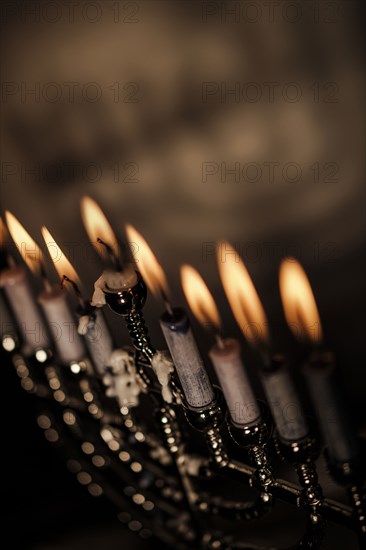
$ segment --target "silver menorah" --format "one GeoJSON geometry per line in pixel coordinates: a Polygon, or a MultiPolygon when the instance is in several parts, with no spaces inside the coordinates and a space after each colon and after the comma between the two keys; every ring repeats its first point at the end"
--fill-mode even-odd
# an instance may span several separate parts
{"type": "MultiPolygon", "coordinates": [[[[68,468],[93,496],[105,495],[115,506],[119,519],[142,538],[179,548],[190,547],[216,549],[263,548],[245,540],[246,525],[270,513],[277,501],[284,501],[306,515],[306,525],[302,535],[290,548],[321,548],[328,522],[334,522],[355,532],[362,548],[366,537],[364,470],[361,458],[337,462],[326,456],[330,476],[348,492],[350,499],[349,506],[324,497],[317,473],[316,461],[321,451],[316,425],[310,421],[307,435],[290,442],[284,439],[274,427],[273,419],[266,403],[257,403],[261,414],[256,421],[238,427],[227,413],[221,390],[216,386],[211,402],[203,407],[193,407],[188,403],[171,359],[161,351],[157,353],[151,344],[142,311],[147,292],[139,273],[134,286],[116,291],[104,290],[107,305],[125,321],[133,344],[113,351],[108,368],[101,374],[88,354],[65,363],[56,348],[41,347],[26,353],[19,333],[7,331],[2,336],[3,347],[10,357],[24,390],[34,396],[38,414],[37,421],[47,440],[54,446],[63,450],[68,468]],[[297,475],[298,483],[281,480],[276,473],[278,458],[292,467],[297,475]],[[222,488],[222,483],[236,488],[228,497],[222,488]],[[153,358],[158,356],[160,367],[156,368],[153,358]]],[[[89,331],[101,319],[100,312],[88,311],[89,331]]],[[[277,368],[275,362],[269,368],[277,368]]]]}

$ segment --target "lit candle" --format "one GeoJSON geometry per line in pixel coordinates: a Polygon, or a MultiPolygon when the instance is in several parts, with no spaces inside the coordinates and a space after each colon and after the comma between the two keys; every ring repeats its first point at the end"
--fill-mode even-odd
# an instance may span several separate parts
{"type": "Polygon", "coordinates": [[[74,291],[79,301],[79,307],[77,314],[79,318],[78,333],[83,336],[97,372],[101,376],[105,375],[106,368],[110,363],[110,358],[114,348],[112,338],[103,316],[101,312],[96,310],[89,305],[83,297],[80,290],[81,286],[79,278],[74,268],[54,239],[46,227],[42,227],[42,234],[48,249],[50,256],[53,261],[56,270],[61,280],[62,286],[74,291]]]}
{"type": "Polygon", "coordinates": [[[92,359],[97,372],[102,377],[105,373],[107,368],[110,364],[110,359],[114,349],[113,340],[105,319],[101,311],[93,309],[86,308],[81,316],[79,320],[78,333],[84,337],[86,342],[87,347],[92,359]]]}
{"type": "Polygon", "coordinates": [[[308,435],[309,431],[308,425],[306,421],[304,411],[289,373],[288,364],[286,357],[280,354],[272,355],[269,363],[263,367],[261,374],[261,380],[265,391],[266,397],[274,417],[277,429],[281,438],[286,441],[296,441],[300,440],[308,435]]]}
{"type": "Polygon", "coordinates": [[[86,351],[82,340],[77,332],[77,324],[70,308],[65,290],[58,287],[54,287],[49,290],[45,290],[40,294],[38,298],[52,332],[55,346],[60,360],[63,364],[68,365],[85,359],[86,355],[86,351]]]}
{"type": "Polygon", "coordinates": [[[188,405],[193,408],[203,408],[211,404],[214,399],[214,392],[208,376],[201,356],[191,329],[190,323],[185,311],[181,308],[172,308],[168,299],[168,286],[164,272],[161,266],[144,239],[132,226],[128,225],[126,229],[129,243],[135,253],[135,259],[143,277],[150,290],[155,294],[160,294],[163,298],[166,308],[160,319],[160,324],[177,372],[188,405]]]}
{"type": "MultiPolygon", "coordinates": [[[[42,275],[44,285],[44,289],[37,298],[40,304],[52,334],[54,343],[60,359],[64,364],[68,364],[82,360],[85,356],[85,348],[83,342],[77,333],[76,323],[68,305],[66,292],[61,288],[56,287],[52,288],[46,277],[43,253],[35,242],[15,217],[7,212],[7,218],[9,229],[15,243],[23,258],[29,266],[34,272],[42,275]]],[[[17,307],[21,308],[18,302],[17,307]]],[[[24,310],[23,315],[27,313],[24,310]]]]}
{"type": "Polygon", "coordinates": [[[5,301],[5,297],[0,293],[0,330],[1,344],[4,350],[10,352],[14,350],[17,344],[18,340],[16,327],[7,303],[5,301]]]}
{"type": "Polygon", "coordinates": [[[131,264],[121,266],[119,245],[115,235],[104,213],[97,203],[89,197],[85,196],[81,202],[81,214],[85,228],[91,243],[103,259],[112,263],[113,268],[105,269],[95,284],[95,290],[91,304],[97,307],[101,307],[106,304],[106,294],[110,293],[114,294],[126,289],[133,287],[138,281],[137,275],[131,264]]]}
{"type": "MultiPolygon", "coordinates": [[[[109,268],[105,269],[94,285],[94,290],[91,305],[100,308],[107,304],[116,313],[124,317],[135,351],[134,359],[138,369],[140,378],[147,388],[153,388],[155,384],[153,379],[144,367],[151,366],[161,386],[163,400],[172,402],[172,394],[170,386],[170,375],[172,368],[168,358],[161,353],[154,350],[151,344],[142,314],[142,308],[146,300],[146,287],[140,275],[129,258],[122,264],[118,242],[113,230],[101,208],[94,200],[88,197],[84,197],[81,202],[81,212],[85,228],[91,243],[102,258],[112,264],[109,268]]],[[[157,404],[154,392],[149,392],[150,398],[157,404]]]]}
{"type": "Polygon", "coordinates": [[[329,456],[335,462],[346,462],[357,456],[357,444],[353,433],[348,424],[347,416],[343,408],[340,396],[335,383],[334,373],[335,368],[333,355],[323,349],[323,333],[317,306],[309,281],[301,265],[294,258],[288,258],[282,262],[280,270],[280,286],[282,301],[287,322],[295,337],[309,346],[312,350],[308,360],[303,370],[317,418],[319,423],[329,456]]]}
{"type": "Polygon", "coordinates": [[[6,248],[7,232],[6,228],[0,215],[0,270],[4,269],[4,268],[8,267],[9,263],[9,255],[6,248]]]}
{"type": "Polygon", "coordinates": [[[161,317],[160,322],[161,327],[180,380],[185,397],[189,406],[196,408],[203,408],[211,404],[214,399],[214,392],[204,366],[204,364],[191,329],[190,323],[185,311],[181,308],[172,308],[170,312],[165,311],[161,317]]]}
{"type": "MultiPolygon", "coordinates": [[[[13,265],[1,271],[0,278],[0,286],[4,291],[20,330],[23,343],[23,351],[27,356],[36,353],[38,349],[46,349],[50,347],[50,341],[49,334],[44,319],[36,301],[33,291],[30,285],[26,270],[22,267],[13,265]]],[[[6,212],[6,218],[9,230],[14,241],[20,253],[32,271],[39,271],[39,266],[38,261],[42,253],[36,244],[31,238],[18,221],[10,212],[6,212]]]]}
{"type": "Polygon", "coordinates": [[[254,285],[248,272],[235,249],[229,243],[221,242],[218,248],[218,264],[221,278],[227,298],[240,329],[251,345],[259,351],[262,358],[261,379],[269,406],[273,416],[279,436],[286,441],[296,441],[306,436],[309,430],[305,418],[301,404],[299,400],[291,378],[287,369],[285,360],[278,361],[276,357],[271,358],[269,351],[270,341],[266,316],[262,305],[254,285]]]}
{"type": "MultiPolygon", "coordinates": [[[[12,314],[11,313],[5,293],[1,289],[0,296],[0,330],[1,344],[4,350],[10,352],[14,350],[18,342],[17,332],[12,314]]],[[[5,243],[7,235],[6,229],[0,216],[0,271],[8,267],[10,257],[7,252],[5,243]]]]}
{"type": "MultiPolygon", "coordinates": [[[[145,370],[147,360],[150,364],[154,351],[150,343],[141,310],[146,300],[146,287],[139,273],[134,269],[133,264],[130,260],[121,263],[120,251],[117,239],[105,215],[97,203],[89,197],[84,197],[81,202],[81,212],[85,228],[91,243],[102,258],[112,264],[109,268],[104,270],[102,274],[95,283],[91,305],[99,308],[107,304],[116,313],[124,317],[127,327],[135,349],[135,359],[138,365],[140,375],[149,387],[153,385],[153,381],[145,370]]],[[[154,395],[150,394],[151,398],[155,399],[154,395]]]]}
{"type": "Polygon", "coordinates": [[[241,347],[238,341],[232,338],[223,339],[220,334],[221,319],[213,298],[202,278],[197,271],[190,266],[184,265],[181,270],[182,287],[189,305],[196,318],[204,326],[213,328],[217,342],[210,350],[209,355],[217,375],[227,403],[229,412],[234,425],[240,427],[252,424],[260,419],[260,409],[253,393],[248,377],[241,360],[241,347]]]}

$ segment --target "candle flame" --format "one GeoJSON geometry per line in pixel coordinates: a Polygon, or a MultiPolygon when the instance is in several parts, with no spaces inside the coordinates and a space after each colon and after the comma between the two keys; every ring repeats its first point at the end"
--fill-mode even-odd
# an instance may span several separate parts
{"type": "Polygon", "coordinates": [[[252,280],[247,270],[235,249],[227,242],[224,241],[218,244],[217,258],[220,275],[223,286],[232,311],[239,326],[244,335],[251,344],[268,344],[269,336],[268,332],[266,315],[252,280]]]}
{"type": "Polygon", "coordinates": [[[0,215],[0,247],[2,247],[5,245],[6,235],[6,227],[0,215]]]}
{"type": "Polygon", "coordinates": [[[130,248],[133,256],[138,268],[141,273],[144,280],[153,294],[157,295],[161,294],[164,298],[169,294],[169,289],[166,277],[162,267],[153,253],[146,241],[138,231],[131,225],[128,224],[126,226],[126,232],[130,248]]]}
{"type": "Polygon", "coordinates": [[[8,228],[12,238],[19,252],[26,263],[33,273],[38,274],[42,271],[43,254],[37,243],[32,238],[19,221],[10,211],[6,211],[5,215],[8,228]]]}
{"type": "Polygon", "coordinates": [[[95,200],[87,196],[84,196],[81,201],[81,213],[84,225],[90,241],[100,256],[105,259],[109,259],[111,254],[108,251],[108,246],[113,255],[115,260],[118,261],[119,255],[119,246],[115,235],[107,218],[102,210],[95,200]]]}
{"type": "Polygon", "coordinates": [[[320,343],[322,339],[322,328],[317,306],[311,286],[304,270],[298,261],[293,258],[287,258],[282,262],[279,275],[280,289],[285,316],[288,324],[293,333],[301,339],[307,339],[316,344],[320,343]]]}
{"type": "Polygon", "coordinates": [[[203,325],[213,325],[218,332],[221,324],[220,316],[216,305],[212,295],[200,274],[191,265],[183,265],[181,268],[181,280],[184,293],[188,303],[193,313],[199,322],[203,325]]]}
{"type": "Polygon", "coordinates": [[[75,270],[72,265],[54,239],[48,230],[44,225],[41,230],[44,240],[47,246],[48,251],[55,268],[62,282],[65,278],[65,277],[74,283],[79,286],[80,284],[80,280],[75,270]]]}

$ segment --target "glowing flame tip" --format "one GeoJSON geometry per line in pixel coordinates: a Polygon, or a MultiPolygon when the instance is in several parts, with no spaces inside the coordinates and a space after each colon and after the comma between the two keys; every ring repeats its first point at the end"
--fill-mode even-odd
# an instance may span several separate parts
{"type": "Polygon", "coordinates": [[[218,331],[221,325],[221,321],[219,313],[213,297],[200,274],[191,266],[186,264],[181,267],[181,281],[184,293],[188,303],[193,313],[199,322],[203,325],[214,326],[215,330],[218,331]]]}
{"type": "Polygon", "coordinates": [[[220,275],[223,286],[232,311],[240,328],[244,335],[252,345],[267,345],[269,340],[269,336],[266,316],[261,302],[251,278],[238,253],[232,245],[226,241],[222,241],[218,243],[217,254],[217,258],[220,275]]]}
{"type": "Polygon", "coordinates": [[[65,277],[69,279],[78,286],[80,286],[80,280],[75,270],[72,265],[54,239],[48,229],[43,225],[41,231],[44,240],[46,244],[49,254],[53,262],[55,268],[62,282],[65,277]]]}
{"type": "Polygon", "coordinates": [[[282,261],[280,268],[279,277],[280,290],[285,316],[290,329],[299,339],[306,339],[317,345],[322,341],[322,328],[316,302],[310,283],[304,270],[300,263],[294,258],[289,257],[282,261]]]}
{"type": "Polygon", "coordinates": [[[35,273],[40,273],[42,269],[43,257],[43,253],[37,244],[14,215],[10,212],[6,210],[5,215],[7,225],[12,238],[17,247],[20,254],[30,269],[35,273]]]}
{"type": "Polygon", "coordinates": [[[90,197],[85,195],[81,200],[81,216],[89,239],[100,256],[105,259],[110,259],[109,248],[113,255],[116,263],[118,263],[120,254],[118,242],[111,226],[106,216],[96,201],[90,197]],[[106,245],[105,247],[102,242],[106,245]]]}
{"type": "Polygon", "coordinates": [[[162,267],[144,238],[131,224],[126,224],[126,234],[130,248],[138,269],[141,272],[142,276],[152,293],[156,295],[161,295],[166,302],[169,295],[169,289],[166,277],[162,267]]]}

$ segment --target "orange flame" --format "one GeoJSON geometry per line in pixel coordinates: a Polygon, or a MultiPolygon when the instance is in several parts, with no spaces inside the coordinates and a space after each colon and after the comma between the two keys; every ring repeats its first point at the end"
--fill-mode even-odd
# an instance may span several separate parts
{"type": "Polygon", "coordinates": [[[194,315],[202,325],[213,325],[218,330],[221,324],[220,316],[216,305],[212,295],[200,274],[191,266],[187,265],[181,266],[181,281],[184,293],[188,303],[194,315]]]}
{"type": "Polygon", "coordinates": [[[5,225],[0,215],[0,247],[3,247],[5,244],[6,238],[6,234],[7,234],[5,225]]]}
{"type": "Polygon", "coordinates": [[[108,252],[103,244],[97,241],[100,239],[111,248],[115,258],[119,259],[119,246],[115,235],[108,220],[99,205],[91,198],[87,196],[83,196],[81,203],[81,214],[86,231],[91,242],[100,256],[105,259],[109,258],[108,252]]]}
{"type": "Polygon", "coordinates": [[[42,272],[43,253],[37,244],[14,215],[7,210],[5,214],[8,228],[12,238],[24,260],[33,273],[38,274],[42,272]]]}
{"type": "Polygon", "coordinates": [[[44,225],[41,230],[43,237],[48,249],[49,254],[53,262],[55,268],[61,280],[66,277],[79,286],[80,284],[80,280],[75,270],[70,262],[57,244],[47,228],[44,225]]]}
{"type": "Polygon", "coordinates": [[[315,344],[319,344],[322,339],[322,328],[316,302],[308,279],[304,270],[298,261],[293,258],[287,258],[282,262],[279,275],[280,289],[285,316],[288,324],[293,333],[301,339],[307,339],[315,344]]]}
{"type": "Polygon", "coordinates": [[[146,241],[138,231],[131,225],[128,224],[126,226],[126,232],[130,248],[135,260],[136,264],[151,292],[157,295],[161,294],[165,298],[169,293],[169,289],[166,277],[162,267],[153,253],[146,241]]]}
{"type": "Polygon", "coordinates": [[[266,316],[263,307],[251,278],[247,270],[235,249],[227,242],[223,241],[218,245],[217,259],[221,280],[228,300],[236,320],[242,332],[251,344],[268,344],[269,337],[266,316]]]}

